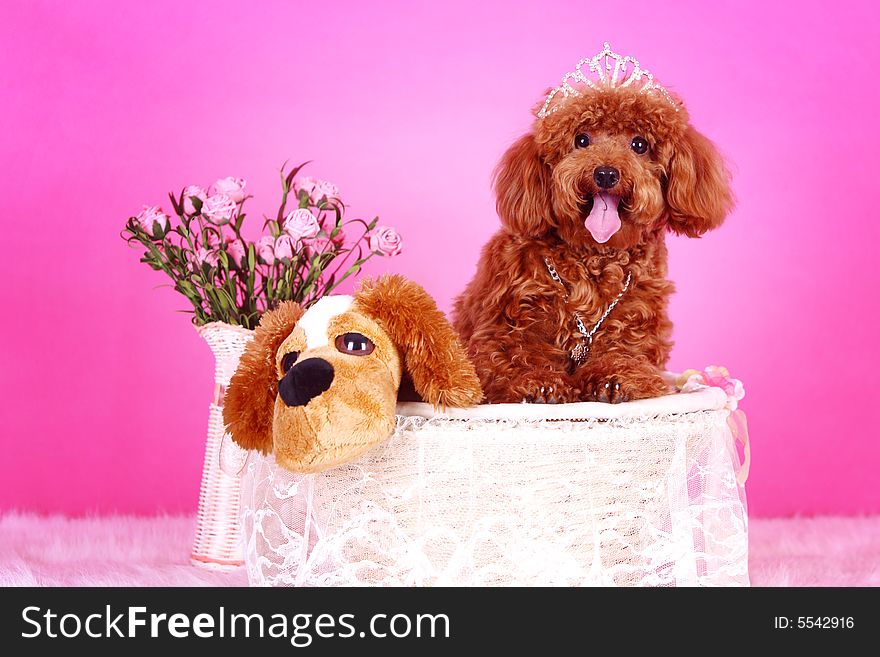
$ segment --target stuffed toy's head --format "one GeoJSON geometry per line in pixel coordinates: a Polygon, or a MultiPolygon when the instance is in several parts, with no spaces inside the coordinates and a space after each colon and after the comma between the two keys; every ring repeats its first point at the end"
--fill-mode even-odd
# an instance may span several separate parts
{"type": "Polygon", "coordinates": [[[264,315],[231,380],[224,402],[224,421],[235,442],[244,448],[274,453],[278,464],[297,472],[316,472],[351,460],[393,434],[398,391],[406,374],[419,398],[438,407],[475,405],[481,401],[482,393],[476,373],[442,312],[422,287],[399,276],[387,276],[374,281],[365,281],[355,296],[326,296],[304,312],[296,303],[286,302],[264,315]]]}

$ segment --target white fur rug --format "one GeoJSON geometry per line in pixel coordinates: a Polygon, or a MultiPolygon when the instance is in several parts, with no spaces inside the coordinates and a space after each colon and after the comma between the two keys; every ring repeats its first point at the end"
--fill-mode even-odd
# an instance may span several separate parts
{"type": "MultiPolygon", "coordinates": [[[[102,517],[73,519],[10,513],[0,517],[0,586],[242,586],[248,584],[243,568],[225,573],[191,566],[188,559],[195,523],[194,518],[187,516],[143,518],[131,517],[102,517]]],[[[750,523],[750,573],[754,586],[880,586],[880,517],[856,518],[823,517],[768,520],[754,518],[750,523]]]]}

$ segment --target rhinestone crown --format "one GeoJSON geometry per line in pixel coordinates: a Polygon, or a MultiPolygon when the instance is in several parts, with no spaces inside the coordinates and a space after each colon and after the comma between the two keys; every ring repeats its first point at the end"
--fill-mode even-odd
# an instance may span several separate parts
{"type": "Polygon", "coordinates": [[[593,57],[580,60],[573,71],[564,76],[560,85],[550,91],[537,115],[540,120],[559,109],[560,103],[551,105],[554,98],[561,93],[564,98],[582,96],[583,92],[573,85],[582,85],[595,89],[607,86],[621,88],[631,86],[638,88],[641,93],[659,93],[678,111],[678,104],[661,84],[655,81],[653,74],[641,67],[637,59],[630,56],[622,56],[612,51],[608,42],[604,42],[603,50],[593,57]]]}

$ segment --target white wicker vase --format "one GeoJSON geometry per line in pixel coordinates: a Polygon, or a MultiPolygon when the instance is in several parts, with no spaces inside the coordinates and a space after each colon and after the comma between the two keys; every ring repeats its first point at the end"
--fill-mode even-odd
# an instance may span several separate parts
{"type": "Polygon", "coordinates": [[[233,568],[243,565],[239,519],[240,509],[241,474],[247,459],[247,452],[239,448],[225,431],[222,413],[222,406],[225,389],[236,369],[242,353],[253,332],[242,327],[219,322],[212,322],[196,329],[212,350],[215,360],[215,382],[213,398],[209,408],[208,427],[198,509],[196,534],[191,554],[192,564],[212,568],[233,568]]]}
{"type": "Polygon", "coordinates": [[[748,585],[746,503],[735,436],[736,423],[728,421],[735,405],[719,387],[617,405],[586,403],[555,405],[499,404],[437,415],[425,404],[399,404],[397,430],[391,439],[353,462],[317,474],[299,475],[277,466],[271,457],[252,456],[246,468],[242,488],[242,522],[246,564],[251,585],[295,586],[358,585],[748,585]]]}

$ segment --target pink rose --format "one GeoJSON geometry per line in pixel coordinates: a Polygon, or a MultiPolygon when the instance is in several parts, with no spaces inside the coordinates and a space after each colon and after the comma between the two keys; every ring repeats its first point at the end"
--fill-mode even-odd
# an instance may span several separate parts
{"type": "Polygon", "coordinates": [[[207,197],[205,190],[199,186],[191,185],[184,189],[183,196],[183,205],[185,213],[189,215],[195,214],[195,208],[192,202],[193,197],[200,199],[203,204],[207,197]]]}
{"type": "Polygon", "coordinates": [[[233,260],[239,267],[243,266],[243,262],[245,257],[246,251],[244,246],[241,240],[234,238],[226,242],[226,251],[233,260]]]}
{"type": "Polygon", "coordinates": [[[274,255],[279,259],[290,259],[293,257],[294,249],[294,244],[290,236],[286,234],[281,234],[275,242],[274,249],[274,255]]]}
{"type": "Polygon", "coordinates": [[[157,238],[164,236],[169,224],[169,217],[157,206],[143,206],[142,211],[136,216],[136,220],[140,227],[152,237],[157,238]]]}
{"type": "Polygon", "coordinates": [[[216,266],[218,262],[218,254],[214,251],[204,248],[200,248],[195,253],[195,258],[199,265],[207,264],[212,267],[216,266]]]}
{"type": "Polygon", "coordinates": [[[323,198],[334,199],[339,199],[339,190],[335,185],[327,181],[317,179],[309,177],[298,178],[295,184],[296,189],[307,193],[312,201],[316,204],[323,198]]]}
{"type": "Polygon", "coordinates": [[[236,211],[236,203],[232,198],[224,193],[219,193],[209,196],[204,202],[202,208],[202,214],[207,220],[216,225],[223,225],[229,223],[236,211]]]}
{"type": "Polygon", "coordinates": [[[274,248],[275,239],[270,235],[268,236],[263,236],[257,243],[256,248],[258,256],[267,264],[271,265],[274,264],[275,259],[274,248]]]}
{"type": "Polygon", "coordinates": [[[211,195],[220,194],[224,194],[231,198],[234,203],[240,203],[245,197],[245,188],[246,182],[243,178],[227,177],[219,179],[211,186],[210,191],[211,195]]]}
{"type": "Polygon", "coordinates": [[[344,231],[339,230],[337,234],[331,238],[325,232],[313,238],[306,240],[307,245],[316,253],[328,252],[332,252],[344,245],[345,239],[344,231]]]}
{"type": "Polygon", "coordinates": [[[304,243],[308,251],[313,254],[334,252],[334,243],[326,237],[320,236],[305,241],[304,243]]]}
{"type": "Polygon", "coordinates": [[[381,226],[375,229],[369,236],[369,247],[372,251],[384,256],[394,256],[400,254],[402,250],[402,241],[400,236],[394,228],[381,226]]]}
{"type": "Polygon", "coordinates": [[[320,232],[320,226],[316,217],[308,209],[300,208],[288,214],[284,221],[284,229],[294,240],[298,241],[315,237],[320,232]]]}

